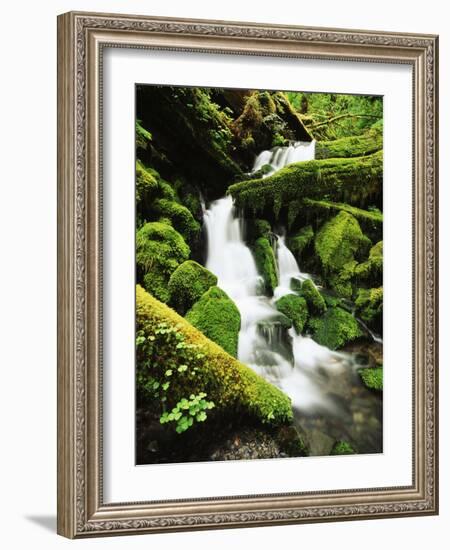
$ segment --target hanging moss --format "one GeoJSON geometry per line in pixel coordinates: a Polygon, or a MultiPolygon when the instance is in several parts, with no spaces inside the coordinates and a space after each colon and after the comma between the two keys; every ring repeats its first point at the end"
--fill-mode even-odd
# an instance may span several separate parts
{"type": "Polygon", "coordinates": [[[144,386],[153,381],[163,380],[169,362],[173,365],[172,374],[174,381],[167,390],[171,402],[176,403],[183,397],[202,392],[207,393],[207,399],[213,401],[215,405],[214,411],[218,414],[227,415],[243,412],[264,423],[282,424],[291,422],[293,417],[290,399],[276,387],[267,382],[248,367],[240,363],[171,309],[148,294],[138,284],[136,292],[136,315],[137,333],[149,343],[156,342],[149,355],[137,354],[137,369],[141,374],[139,381],[144,386]],[[191,355],[187,369],[180,373],[178,369],[183,366],[178,358],[177,350],[169,336],[174,332],[181,334],[185,345],[194,346],[198,352],[191,355]],[[168,331],[162,335],[168,338],[157,338],[156,333],[163,323],[168,331]]]}
{"type": "Polygon", "coordinates": [[[191,308],[209,288],[217,284],[217,277],[203,266],[192,260],[187,260],[178,266],[171,276],[168,284],[168,288],[170,295],[170,305],[174,307],[181,316],[185,314],[187,310],[191,308]]]}
{"type": "Polygon", "coordinates": [[[257,213],[271,208],[276,219],[282,206],[287,206],[292,201],[296,201],[302,198],[317,198],[348,203],[360,207],[380,199],[382,190],[383,157],[381,151],[364,157],[317,160],[291,164],[280,170],[271,176],[261,179],[249,180],[229,186],[228,193],[232,195],[238,207],[246,209],[250,212],[257,213]]]}
{"type": "Polygon", "coordinates": [[[383,287],[367,289],[359,289],[355,302],[356,310],[357,315],[372,329],[379,333],[382,333],[383,299],[383,287]]]}
{"type": "Polygon", "coordinates": [[[383,368],[380,366],[363,369],[359,369],[358,372],[360,376],[362,381],[366,387],[372,390],[379,391],[383,391],[383,368]]]}
{"type": "Polygon", "coordinates": [[[308,310],[315,315],[321,315],[326,311],[327,307],[324,299],[314,284],[310,279],[306,279],[302,284],[301,289],[301,296],[305,299],[308,306],[308,310]]]}
{"type": "Polygon", "coordinates": [[[272,247],[268,238],[264,237],[260,237],[254,242],[253,249],[256,264],[259,272],[263,278],[267,294],[273,294],[273,291],[278,284],[278,279],[275,255],[272,247]]]}
{"type": "Polygon", "coordinates": [[[186,320],[219,345],[227,352],[234,357],[237,357],[238,338],[240,327],[240,315],[239,311],[234,303],[223,290],[215,286],[211,286],[201,297],[186,314],[186,320]]]}
{"type": "Polygon", "coordinates": [[[320,159],[365,156],[376,152],[382,149],[383,143],[382,132],[371,132],[363,135],[346,137],[331,141],[317,141],[315,148],[315,158],[320,159]]]}
{"type": "Polygon", "coordinates": [[[354,448],[348,442],[344,441],[337,441],[333,446],[332,451],[331,449],[330,455],[349,455],[356,454],[356,452],[354,448]]]}
{"type": "Polygon", "coordinates": [[[169,298],[168,284],[170,276],[181,263],[188,259],[190,252],[190,248],[179,233],[169,225],[159,222],[152,222],[145,224],[136,234],[136,254],[137,276],[138,282],[142,282],[145,289],[163,302],[167,302],[169,298]]]}
{"type": "Polygon", "coordinates": [[[277,300],[275,304],[278,310],[291,320],[295,329],[297,334],[301,334],[303,330],[308,317],[308,309],[306,301],[303,297],[298,296],[294,294],[288,294],[277,300]]]}
{"type": "Polygon", "coordinates": [[[320,318],[314,318],[312,323],[308,324],[313,330],[312,337],[316,342],[333,350],[341,348],[345,345],[363,336],[363,333],[356,319],[349,313],[338,307],[328,309],[324,316],[320,318]]]}

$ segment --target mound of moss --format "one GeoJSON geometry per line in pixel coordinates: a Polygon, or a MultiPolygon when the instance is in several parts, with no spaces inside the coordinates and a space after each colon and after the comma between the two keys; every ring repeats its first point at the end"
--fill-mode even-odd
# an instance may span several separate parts
{"type": "Polygon", "coordinates": [[[309,325],[313,331],[312,337],[316,342],[333,350],[341,348],[347,344],[363,336],[363,333],[356,319],[348,312],[338,307],[334,308],[329,308],[321,318],[316,317],[309,325]]]}
{"type": "Polygon", "coordinates": [[[169,298],[168,283],[171,275],[180,264],[187,260],[190,254],[190,249],[180,234],[168,224],[159,222],[150,222],[141,227],[136,235],[136,261],[138,282],[142,282],[145,289],[163,302],[168,302],[169,298]]]}
{"type": "Polygon", "coordinates": [[[303,258],[302,257],[304,252],[307,248],[313,241],[314,237],[314,232],[312,227],[313,226],[309,225],[302,228],[298,231],[291,237],[290,237],[288,242],[289,248],[296,258],[298,263],[301,263],[303,258]]]}
{"type": "Polygon", "coordinates": [[[280,210],[293,201],[301,211],[302,206],[299,199],[307,197],[321,199],[326,198],[335,202],[343,202],[362,207],[380,200],[382,189],[383,157],[381,151],[368,156],[351,158],[340,158],[310,161],[291,164],[268,177],[240,182],[230,186],[227,192],[232,195],[237,206],[255,214],[266,209],[273,212],[275,219],[279,217],[280,210]]]}
{"type": "Polygon", "coordinates": [[[301,289],[301,296],[305,299],[308,306],[308,310],[315,315],[320,315],[326,312],[327,307],[324,299],[314,284],[310,279],[306,279],[302,284],[301,289]]]}
{"type": "Polygon", "coordinates": [[[201,297],[186,314],[185,318],[195,327],[200,330],[210,339],[218,344],[227,352],[235,358],[237,355],[239,330],[240,330],[240,313],[233,301],[228,296],[224,291],[216,286],[212,286],[201,297]]]}
{"type": "Polygon", "coordinates": [[[333,446],[331,450],[330,455],[347,455],[356,454],[355,450],[348,442],[344,441],[337,441],[333,446]]]}
{"type": "Polygon", "coordinates": [[[379,288],[365,289],[359,289],[355,302],[356,310],[357,315],[371,328],[379,333],[383,332],[382,331],[383,301],[383,287],[377,287],[379,288]]]}
{"type": "Polygon", "coordinates": [[[173,406],[186,396],[193,395],[206,394],[205,398],[213,402],[215,414],[231,414],[241,411],[249,414],[263,423],[283,424],[292,421],[293,416],[291,402],[287,396],[277,388],[266,381],[252,370],[235,359],[166,305],[158,301],[138,285],[136,292],[136,319],[138,339],[144,346],[139,346],[137,357],[138,387],[145,391],[150,387],[152,391],[159,391],[163,384],[169,383],[166,389],[167,406],[173,406]],[[178,348],[176,342],[183,344],[178,348]]]}
{"type": "Polygon", "coordinates": [[[264,237],[260,237],[255,242],[253,246],[254,258],[259,272],[263,278],[266,292],[271,295],[278,284],[278,278],[275,255],[273,248],[268,238],[264,237]]]}
{"type": "Polygon", "coordinates": [[[379,391],[383,391],[383,368],[380,366],[363,369],[359,369],[358,372],[360,376],[362,381],[366,387],[372,390],[379,391]]]}
{"type": "Polygon", "coordinates": [[[320,141],[316,142],[315,151],[315,159],[338,158],[344,158],[363,156],[374,153],[382,149],[383,143],[382,132],[370,132],[366,134],[355,136],[344,137],[330,141],[320,141]]]}
{"type": "Polygon", "coordinates": [[[178,266],[172,274],[169,281],[168,286],[170,297],[170,305],[176,309],[179,314],[183,315],[194,305],[209,288],[217,284],[217,277],[207,269],[198,263],[192,260],[187,260],[178,266]]]}
{"type": "Polygon", "coordinates": [[[306,301],[303,297],[298,296],[294,294],[287,294],[289,295],[282,296],[275,304],[278,310],[291,320],[294,327],[297,333],[301,335],[308,317],[308,309],[306,301]]]}
{"type": "Polygon", "coordinates": [[[167,199],[159,199],[153,202],[153,209],[156,215],[170,220],[174,228],[189,242],[193,242],[200,232],[200,224],[195,219],[189,209],[182,205],[174,201],[167,199]]]}
{"type": "Polygon", "coordinates": [[[370,249],[369,258],[364,262],[355,267],[355,274],[358,280],[359,281],[371,286],[378,286],[382,284],[383,268],[383,242],[379,241],[370,249]]]}

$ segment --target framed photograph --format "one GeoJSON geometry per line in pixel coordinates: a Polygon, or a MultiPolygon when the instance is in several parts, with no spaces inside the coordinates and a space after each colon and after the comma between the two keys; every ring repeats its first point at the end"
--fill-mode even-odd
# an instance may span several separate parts
{"type": "Polygon", "coordinates": [[[437,143],[438,85],[437,36],[71,12],[58,17],[58,533],[71,538],[108,535],[438,514],[437,323],[437,143]]]}

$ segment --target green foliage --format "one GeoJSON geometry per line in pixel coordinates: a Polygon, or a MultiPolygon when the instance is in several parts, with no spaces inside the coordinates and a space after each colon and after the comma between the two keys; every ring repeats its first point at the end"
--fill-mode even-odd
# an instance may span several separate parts
{"type": "Polygon", "coordinates": [[[159,199],[153,202],[153,210],[155,214],[161,216],[170,220],[173,226],[188,242],[192,243],[199,234],[200,230],[200,224],[195,219],[189,210],[184,206],[174,201],[167,199],[159,199]]]}
{"type": "Polygon", "coordinates": [[[383,391],[383,367],[379,366],[375,367],[360,369],[358,371],[362,381],[366,387],[372,390],[379,391],[383,391]]]}
{"type": "Polygon", "coordinates": [[[383,242],[379,240],[370,250],[368,260],[355,267],[355,274],[358,281],[373,286],[377,286],[382,284],[383,268],[383,242]]]}
{"type": "Polygon", "coordinates": [[[209,288],[217,284],[217,277],[203,266],[192,260],[187,260],[178,266],[172,274],[169,281],[168,286],[170,297],[170,305],[176,309],[179,314],[184,315],[188,309],[192,307],[209,288]]]}
{"type": "Polygon", "coordinates": [[[137,347],[137,389],[153,403],[165,403],[165,410],[172,410],[184,397],[192,395],[197,396],[201,393],[205,393],[209,401],[214,402],[216,414],[231,414],[241,411],[264,423],[283,424],[292,420],[292,409],[290,399],[276,387],[267,382],[250,368],[240,363],[175,312],[146,292],[138,285],[136,291],[136,321],[138,338],[145,338],[143,347],[137,347]],[[160,385],[153,391],[154,383],[167,383],[167,370],[172,371],[167,389],[164,394],[155,396],[154,391],[159,391],[160,385]],[[161,323],[166,325],[161,333],[161,323]]]}
{"type": "Polygon", "coordinates": [[[364,157],[315,160],[291,164],[273,174],[265,178],[253,179],[231,185],[227,192],[233,196],[237,206],[255,214],[267,208],[273,211],[275,220],[279,217],[281,207],[287,207],[292,201],[301,212],[302,204],[300,198],[314,198],[349,203],[360,207],[379,198],[382,190],[383,157],[381,151],[364,157]]]}
{"type": "Polygon", "coordinates": [[[256,264],[259,272],[263,278],[267,294],[272,294],[278,283],[278,279],[275,256],[273,248],[270,243],[269,239],[265,237],[260,237],[254,242],[253,249],[256,264]]]}
{"type": "Polygon", "coordinates": [[[355,450],[348,442],[344,441],[337,441],[334,445],[330,453],[330,455],[349,455],[356,454],[355,450]]]}
{"type": "Polygon", "coordinates": [[[240,315],[239,311],[234,303],[223,290],[215,286],[211,286],[199,299],[186,314],[186,320],[190,322],[193,326],[202,331],[206,336],[219,345],[227,352],[234,357],[237,357],[238,338],[240,327],[240,315]]]}
{"type": "Polygon", "coordinates": [[[278,310],[291,320],[295,329],[298,334],[301,334],[303,330],[308,317],[308,309],[306,301],[303,297],[298,296],[294,294],[288,294],[277,300],[275,304],[278,310]]]}
{"type": "Polygon", "coordinates": [[[180,264],[189,258],[190,253],[190,249],[180,234],[173,228],[169,225],[159,222],[149,222],[139,229],[136,235],[136,260],[138,281],[142,281],[144,288],[160,300],[166,302],[169,300],[169,292],[167,286],[171,275],[180,264]]]}
{"type": "Polygon", "coordinates": [[[323,317],[319,318],[314,318],[312,323],[308,323],[313,332],[312,338],[320,344],[325,346],[333,350],[341,348],[348,343],[362,337],[363,333],[356,319],[348,312],[338,307],[328,309],[323,317]]]}
{"type": "Polygon", "coordinates": [[[355,302],[356,310],[357,315],[371,328],[381,333],[382,326],[383,304],[383,287],[367,289],[359,289],[355,302]]]}
{"type": "Polygon", "coordinates": [[[310,279],[306,279],[302,284],[301,289],[301,296],[305,299],[308,306],[308,310],[315,315],[321,315],[326,311],[327,307],[324,299],[314,284],[310,279]]]}
{"type": "Polygon", "coordinates": [[[288,143],[287,139],[278,133],[275,133],[272,140],[272,147],[284,146],[288,143]]]}
{"type": "Polygon", "coordinates": [[[160,423],[162,424],[172,422],[176,422],[176,433],[182,433],[191,427],[196,422],[203,422],[207,419],[207,415],[206,411],[214,407],[214,402],[205,400],[207,394],[202,392],[197,395],[191,394],[188,399],[186,398],[181,399],[171,411],[167,411],[162,414],[160,418],[160,423]]]}
{"type": "Polygon", "coordinates": [[[372,132],[359,136],[353,136],[345,137],[332,141],[319,141],[316,143],[315,154],[316,159],[351,157],[363,156],[374,153],[382,149],[383,143],[383,138],[382,133],[376,132],[372,132]]]}
{"type": "Polygon", "coordinates": [[[288,242],[289,248],[292,252],[296,258],[299,263],[301,263],[303,253],[308,246],[313,241],[314,237],[314,232],[312,226],[308,225],[300,229],[297,233],[290,237],[288,242]]]}

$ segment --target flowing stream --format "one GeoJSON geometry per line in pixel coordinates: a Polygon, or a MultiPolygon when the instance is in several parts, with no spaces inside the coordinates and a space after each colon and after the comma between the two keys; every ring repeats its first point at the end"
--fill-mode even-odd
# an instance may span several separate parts
{"type": "MultiPolygon", "coordinates": [[[[284,295],[292,293],[290,286],[292,279],[304,280],[311,276],[302,272],[294,256],[287,246],[283,235],[275,235],[275,247],[279,284],[272,299],[264,294],[264,287],[250,248],[246,245],[244,220],[238,217],[231,197],[227,196],[212,203],[204,213],[204,221],[207,237],[207,256],[206,267],[218,277],[218,286],[224,290],[236,304],[241,314],[241,324],[238,347],[238,358],[266,379],[280,388],[291,398],[297,425],[306,433],[310,443],[312,454],[328,454],[334,441],[341,439],[356,443],[360,452],[381,452],[381,400],[361,385],[357,374],[357,354],[333,351],[317,343],[308,336],[298,335],[294,328],[286,329],[286,318],[276,309],[275,301],[284,295]]],[[[314,158],[314,142],[306,144],[300,142],[291,146],[262,152],[255,161],[254,172],[267,163],[278,169],[289,163],[314,158]]]]}

